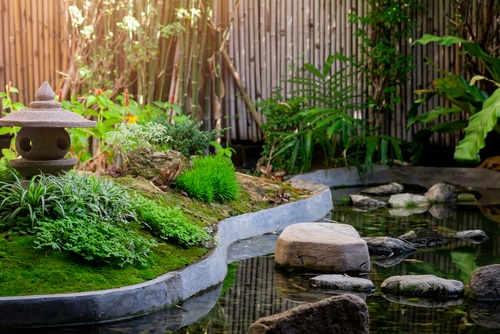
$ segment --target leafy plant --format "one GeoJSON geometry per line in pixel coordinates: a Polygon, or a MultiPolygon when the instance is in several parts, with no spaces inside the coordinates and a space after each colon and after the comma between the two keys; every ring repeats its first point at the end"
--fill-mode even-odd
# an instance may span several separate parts
{"type": "Polygon", "coordinates": [[[216,149],[217,155],[222,156],[229,158],[231,158],[234,153],[235,155],[236,151],[231,147],[229,147],[226,143],[226,147],[224,147],[219,143],[216,141],[211,141],[209,144],[213,146],[216,149]]]}
{"type": "Polygon", "coordinates": [[[160,206],[155,202],[138,195],[136,199],[139,204],[136,208],[139,220],[143,223],[156,235],[164,241],[176,243],[184,247],[197,246],[210,239],[210,235],[203,229],[189,222],[179,207],[169,208],[160,206]]]}
{"type": "Polygon", "coordinates": [[[295,76],[285,81],[300,87],[291,93],[296,99],[292,100],[294,105],[298,110],[291,115],[290,120],[285,124],[296,128],[290,131],[281,131],[276,135],[270,136],[276,141],[270,145],[273,149],[268,159],[284,164],[281,167],[292,173],[305,171],[309,169],[312,162],[315,149],[320,148],[324,155],[325,163],[342,161],[346,165],[356,165],[359,171],[363,173],[373,166],[376,161],[387,163],[394,155],[402,160],[401,139],[375,134],[376,128],[371,128],[365,119],[354,117],[349,114],[356,114],[368,106],[357,92],[361,68],[355,66],[346,58],[338,54],[329,56],[321,69],[309,63],[304,64],[305,75],[295,76]],[[342,63],[340,69],[332,74],[332,66],[336,60],[342,63]]]}
{"type": "Polygon", "coordinates": [[[128,125],[121,123],[116,130],[112,130],[105,134],[104,139],[105,143],[112,146],[116,150],[122,153],[126,153],[132,150],[143,147],[151,147],[158,151],[163,151],[169,149],[168,142],[171,142],[171,138],[168,134],[168,127],[158,123],[148,122],[143,125],[135,123],[128,125]]]}
{"type": "Polygon", "coordinates": [[[360,51],[361,55],[361,62],[364,67],[364,74],[370,87],[368,105],[376,111],[374,124],[380,126],[383,113],[392,113],[394,105],[401,103],[401,99],[398,94],[399,88],[408,81],[408,73],[414,67],[412,55],[403,53],[399,44],[401,40],[411,38],[413,29],[417,26],[410,21],[412,12],[423,7],[414,0],[367,0],[367,10],[362,17],[353,13],[349,14],[349,21],[353,23],[358,22],[362,25],[356,31],[354,36],[361,37],[360,51]]]}
{"type": "Polygon", "coordinates": [[[235,172],[235,168],[230,159],[222,156],[205,156],[201,157],[197,157],[193,159],[193,168],[184,172],[176,179],[175,184],[186,192],[190,196],[197,199],[208,202],[215,202],[232,201],[238,198],[239,190],[239,186],[235,172]]]}
{"type": "Polygon", "coordinates": [[[138,264],[144,266],[148,265],[148,256],[150,252],[150,248],[156,246],[154,240],[145,238],[123,228],[108,223],[104,221],[99,221],[95,216],[64,216],[56,219],[43,219],[39,221],[36,227],[36,231],[35,248],[51,248],[55,250],[72,252],[80,256],[89,261],[96,263],[105,263],[122,267],[126,264],[138,264]]]}
{"type": "MultiPolygon", "coordinates": [[[[500,115],[500,88],[496,88],[491,95],[474,85],[480,80],[486,80],[494,83],[496,87],[500,86],[500,60],[485,53],[479,45],[454,36],[445,36],[441,37],[430,35],[425,35],[414,43],[426,44],[434,41],[441,45],[448,46],[460,43],[468,55],[476,57],[483,63],[488,73],[488,77],[480,75],[474,76],[469,83],[464,77],[444,71],[439,71],[445,76],[434,80],[431,88],[416,92],[425,95],[422,99],[415,101],[409,116],[408,128],[417,123],[427,124],[432,121],[438,121],[441,117],[456,114],[464,111],[471,117],[467,120],[460,119],[452,122],[445,121],[423,129],[416,137],[422,141],[429,137],[433,131],[446,132],[452,132],[464,130],[465,136],[456,147],[454,155],[455,160],[465,163],[477,163],[481,162],[480,151],[486,144],[485,140],[488,134],[494,130],[499,134],[498,119],[500,115]],[[448,107],[440,106],[431,111],[417,116],[418,106],[436,96],[440,96],[452,104],[448,107]]],[[[416,151],[415,157],[419,156],[420,151],[416,151]]]]}
{"type": "Polygon", "coordinates": [[[167,143],[171,149],[181,152],[184,156],[189,157],[192,155],[198,154],[209,147],[211,141],[214,141],[222,135],[222,133],[225,129],[214,130],[210,131],[204,131],[200,129],[203,122],[192,120],[190,116],[181,115],[183,116],[174,116],[174,122],[169,122],[164,118],[158,118],[156,121],[165,126],[170,139],[167,143]]]}

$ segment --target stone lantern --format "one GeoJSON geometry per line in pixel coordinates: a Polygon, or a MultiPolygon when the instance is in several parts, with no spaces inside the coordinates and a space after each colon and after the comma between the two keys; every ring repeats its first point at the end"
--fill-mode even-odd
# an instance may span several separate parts
{"type": "Polygon", "coordinates": [[[40,87],[35,95],[35,100],[29,104],[30,108],[13,112],[0,119],[0,126],[19,126],[23,128],[16,134],[15,147],[21,158],[10,161],[10,165],[25,177],[29,178],[40,173],[55,174],[69,170],[79,161],[75,158],[64,158],[70,148],[70,137],[65,128],[96,127],[96,122],[87,120],[76,113],[61,108],[61,103],[54,101],[55,95],[48,82],[44,82],[40,87]]]}

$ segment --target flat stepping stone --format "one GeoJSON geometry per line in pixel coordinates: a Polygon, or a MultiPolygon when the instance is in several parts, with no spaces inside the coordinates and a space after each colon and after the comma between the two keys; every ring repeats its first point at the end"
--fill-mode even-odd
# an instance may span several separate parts
{"type": "Polygon", "coordinates": [[[404,190],[404,186],[400,184],[395,182],[391,182],[391,183],[378,186],[365,189],[360,192],[364,194],[377,195],[387,195],[400,193],[404,190]]]}
{"type": "Polygon", "coordinates": [[[464,292],[464,286],[462,282],[455,280],[444,279],[433,275],[406,275],[402,276],[393,276],[388,278],[382,282],[381,286],[382,292],[389,293],[410,296],[432,297],[439,298],[457,298],[462,296],[464,292]]]}
{"type": "Polygon", "coordinates": [[[276,263],[284,267],[334,273],[350,273],[369,272],[370,268],[370,259],[367,245],[365,241],[359,237],[359,233],[350,225],[333,223],[298,223],[287,227],[281,234],[278,239],[276,247],[275,258],[276,263]]]}
{"type": "Polygon", "coordinates": [[[357,292],[361,292],[370,293],[374,291],[374,285],[372,281],[368,279],[357,277],[353,277],[344,275],[334,274],[329,275],[321,275],[311,278],[309,282],[311,286],[321,289],[337,290],[357,292]]]}

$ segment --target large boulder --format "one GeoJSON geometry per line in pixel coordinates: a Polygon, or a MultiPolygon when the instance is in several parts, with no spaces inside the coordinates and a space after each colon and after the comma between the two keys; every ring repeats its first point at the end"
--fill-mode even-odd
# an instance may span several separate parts
{"type": "Polygon", "coordinates": [[[381,283],[381,290],[385,293],[410,296],[415,296],[439,298],[457,298],[463,296],[464,290],[464,286],[462,282],[455,280],[444,279],[433,275],[404,275],[402,276],[393,276],[388,278],[381,283]]]}
{"type": "Polygon", "coordinates": [[[350,273],[369,272],[370,268],[370,261],[368,249],[366,242],[360,238],[356,230],[351,226],[346,224],[330,223],[314,223],[301,223],[288,226],[280,235],[277,242],[275,254],[275,260],[278,265],[297,269],[319,271],[337,273],[350,273]]]}
{"type": "Polygon", "coordinates": [[[496,300],[496,301],[500,300],[500,264],[494,264],[492,265],[484,266],[476,269],[472,274],[470,280],[470,298],[476,300],[487,300],[491,301],[496,300]]]}
{"type": "Polygon", "coordinates": [[[358,334],[369,333],[369,317],[367,305],[363,299],[355,295],[348,294],[327,298],[315,303],[301,305],[285,312],[258,319],[249,329],[247,334],[300,334],[304,333],[327,334],[358,334]]]}
{"type": "Polygon", "coordinates": [[[189,166],[189,162],[187,158],[183,156],[180,152],[173,150],[169,150],[162,152],[155,151],[152,149],[147,147],[130,151],[127,155],[128,162],[131,174],[138,176],[141,176],[147,179],[160,178],[164,178],[168,177],[169,181],[173,181],[181,172],[181,171],[189,166]]]}

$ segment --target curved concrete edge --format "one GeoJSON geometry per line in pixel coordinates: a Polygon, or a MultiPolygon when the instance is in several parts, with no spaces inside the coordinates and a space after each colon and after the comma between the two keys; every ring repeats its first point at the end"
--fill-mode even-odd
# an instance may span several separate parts
{"type": "Polygon", "coordinates": [[[347,168],[339,168],[320,170],[295,176],[290,180],[305,180],[320,183],[329,187],[352,186],[387,183],[390,182],[396,182],[408,184],[417,184],[425,187],[429,187],[436,183],[445,182],[455,184],[459,184],[466,187],[491,188],[500,188],[500,173],[496,171],[482,168],[452,167],[434,167],[412,166],[374,166],[373,172],[360,176],[355,167],[347,168]]]}
{"type": "Polygon", "coordinates": [[[329,187],[312,182],[291,181],[292,186],[312,191],[312,197],[253,213],[249,213],[225,219],[218,224],[217,246],[202,260],[181,270],[168,273],[157,278],[140,284],[114,289],[79,293],[9,297],[0,297],[0,328],[39,327],[101,323],[120,320],[153,312],[176,304],[211,288],[222,282],[227,274],[227,250],[230,245],[240,240],[268,233],[279,231],[291,224],[322,219],[332,208],[332,199],[329,187]]]}

